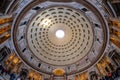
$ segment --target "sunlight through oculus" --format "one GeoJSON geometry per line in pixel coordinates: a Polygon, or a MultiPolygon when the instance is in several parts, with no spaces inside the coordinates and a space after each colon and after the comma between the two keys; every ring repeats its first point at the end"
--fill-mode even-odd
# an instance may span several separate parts
{"type": "Polygon", "coordinates": [[[65,34],[63,30],[57,30],[55,34],[57,38],[61,39],[64,38],[65,34]]]}

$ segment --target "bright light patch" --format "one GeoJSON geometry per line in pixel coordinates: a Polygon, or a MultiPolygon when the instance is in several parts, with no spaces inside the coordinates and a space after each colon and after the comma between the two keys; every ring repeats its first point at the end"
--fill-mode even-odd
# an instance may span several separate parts
{"type": "Polygon", "coordinates": [[[63,30],[57,30],[56,33],[56,37],[60,39],[64,38],[65,34],[63,30]]]}

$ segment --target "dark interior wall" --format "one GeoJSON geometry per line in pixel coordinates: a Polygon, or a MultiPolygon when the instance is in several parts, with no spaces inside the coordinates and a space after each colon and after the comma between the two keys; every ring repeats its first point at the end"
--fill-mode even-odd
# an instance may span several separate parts
{"type": "Polygon", "coordinates": [[[112,5],[118,17],[119,15],[120,17],[120,3],[112,3],[112,5]]]}
{"type": "Polygon", "coordinates": [[[0,0],[0,13],[4,13],[7,8],[12,0],[0,0]]]}

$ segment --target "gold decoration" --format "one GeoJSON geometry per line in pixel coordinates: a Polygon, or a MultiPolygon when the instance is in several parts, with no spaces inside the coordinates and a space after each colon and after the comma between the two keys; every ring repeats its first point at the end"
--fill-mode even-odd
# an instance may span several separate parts
{"type": "Polygon", "coordinates": [[[58,69],[53,70],[53,74],[59,76],[65,75],[63,74],[65,73],[64,69],[60,68],[56,68],[58,69]]]}

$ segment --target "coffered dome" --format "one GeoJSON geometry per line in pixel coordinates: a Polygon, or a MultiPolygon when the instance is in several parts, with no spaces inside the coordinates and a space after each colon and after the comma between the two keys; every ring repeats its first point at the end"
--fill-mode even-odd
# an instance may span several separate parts
{"type": "Polygon", "coordinates": [[[28,45],[33,54],[40,59],[45,62],[50,64],[57,65],[65,65],[74,63],[78,61],[87,55],[91,48],[93,43],[93,32],[91,24],[87,18],[81,11],[66,7],[56,6],[57,7],[52,7],[41,11],[31,20],[28,28],[26,32],[28,45]],[[63,38],[62,36],[63,34],[63,38]]]}
{"type": "Polygon", "coordinates": [[[87,69],[94,65],[101,57],[104,53],[108,40],[108,27],[104,18],[99,9],[98,9],[88,1],[84,1],[68,2],[64,3],[60,2],[59,3],[50,1],[43,2],[35,1],[31,2],[26,6],[19,11],[17,16],[15,18],[12,29],[13,33],[12,38],[13,36],[13,45],[14,43],[16,54],[17,52],[19,56],[23,61],[23,62],[32,68],[36,70],[41,72],[50,74],[53,73],[54,68],[55,69],[60,68],[63,70],[65,70],[65,74],[73,74],[87,69]],[[67,70],[71,68],[72,66],[72,70],[67,70]],[[42,69],[45,68],[44,70],[42,69]]]}

